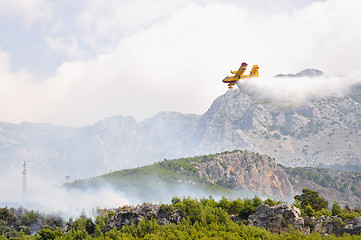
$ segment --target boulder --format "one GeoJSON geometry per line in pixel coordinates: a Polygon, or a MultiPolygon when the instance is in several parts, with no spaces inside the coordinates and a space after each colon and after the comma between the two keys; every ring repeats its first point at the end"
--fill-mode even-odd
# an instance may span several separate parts
{"type": "Polygon", "coordinates": [[[159,205],[147,204],[143,204],[135,207],[131,206],[124,207],[118,210],[115,216],[111,217],[107,223],[106,226],[107,231],[115,227],[120,230],[124,226],[128,226],[133,224],[137,225],[139,221],[143,219],[147,220],[156,219],[158,224],[163,225],[163,226],[168,225],[172,223],[176,223],[182,220],[182,218],[177,210],[163,209],[159,205]]]}
{"type": "Polygon", "coordinates": [[[308,217],[310,216],[301,217],[300,209],[293,207],[289,204],[284,204],[279,204],[273,207],[269,207],[268,205],[261,205],[255,209],[255,213],[248,218],[249,225],[265,228],[272,232],[283,233],[288,231],[290,226],[299,230],[306,235],[310,235],[310,232],[315,231],[323,235],[327,235],[334,234],[338,236],[341,236],[346,233],[353,235],[361,235],[361,217],[345,221],[345,223],[339,216],[327,217],[323,216],[317,217],[308,217]]]}
{"type": "Polygon", "coordinates": [[[339,236],[341,236],[345,233],[347,233],[353,235],[360,235],[361,233],[361,217],[357,217],[357,218],[345,221],[344,224],[342,224],[337,228],[334,229],[334,233],[339,236]]]}
{"type": "Polygon", "coordinates": [[[269,207],[268,205],[261,205],[255,209],[255,213],[248,218],[249,224],[259,227],[262,227],[271,231],[279,233],[287,232],[290,224],[293,228],[301,230],[303,232],[305,231],[304,226],[304,220],[301,216],[301,213],[299,209],[290,205],[290,204],[283,203],[277,205],[273,207],[269,207]]]}

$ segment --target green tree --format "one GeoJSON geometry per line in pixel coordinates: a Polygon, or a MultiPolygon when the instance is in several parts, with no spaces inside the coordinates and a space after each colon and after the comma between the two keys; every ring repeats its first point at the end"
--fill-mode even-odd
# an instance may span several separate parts
{"type": "Polygon", "coordinates": [[[47,240],[54,239],[63,235],[61,231],[59,229],[55,230],[52,231],[52,230],[45,228],[44,228],[37,232],[36,239],[39,240],[47,240]]]}
{"type": "Polygon", "coordinates": [[[332,211],[332,216],[340,215],[342,211],[342,210],[339,204],[335,201],[334,202],[332,206],[331,213],[332,211]]]}
{"type": "Polygon", "coordinates": [[[265,200],[264,203],[265,204],[270,205],[268,206],[272,207],[276,205],[276,202],[269,198],[265,200]]]}
{"type": "Polygon", "coordinates": [[[201,220],[201,216],[200,216],[202,209],[202,204],[196,199],[192,199],[189,197],[187,198],[183,198],[183,201],[182,201],[186,215],[192,222],[193,224],[195,221],[199,221],[201,220]]]}
{"type": "Polygon", "coordinates": [[[105,235],[107,238],[105,239],[121,239],[121,234],[116,228],[115,226],[114,228],[107,232],[105,235]]]}
{"type": "Polygon", "coordinates": [[[239,214],[242,208],[243,208],[243,204],[244,204],[242,200],[239,197],[238,199],[231,202],[230,205],[229,212],[227,213],[232,214],[239,214]]]}
{"type": "Polygon", "coordinates": [[[6,207],[7,208],[0,208],[0,220],[2,220],[6,223],[4,224],[10,224],[12,222],[16,222],[16,217],[14,213],[12,212],[6,207]]]}
{"type": "Polygon", "coordinates": [[[33,232],[32,231],[31,227],[22,225],[20,225],[17,230],[24,233],[24,234],[29,235],[33,232]]]}
{"type": "Polygon", "coordinates": [[[309,216],[315,216],[315,211],[310,205],[309,203],[304,209],[304,213],[309,216]]]}
{"type": "Polygon", "coordinates": [[[2,220],[0,220],[0,236],[3,235],[8,238],[14,238],[18,236],[18,232],[14,229],[8,226],[6,226],[5,222],[2,220]]]}
{"type": "Polygon", "coordinates": [[[94,233],[94,237],[98,237],[102,238],[103,237],[103,233],[101,229],[100,225],[95,225],[94,233]]]}
{"type": "Polygon", "coordinates": [[[255,210],[258,206],[262,205],[262,201],[259,197],[255,195],[253,199],[252,199],[254,208],[255,210]]]}
{"type": "Polygon", "coordinates": [[[34,224],[38,224],[41,225],[42,223],[42,216],[38,213],[40,212],[35,212],[32,210],[27,212],[26,213],[22,219],[22,224],[28,226],[30,226],[34,224]]]}
{"type": "Polygon", "coordinates": [[[227,199],[224,195],[220,200],[217,205],[217,207],[219,207],[227,212],[229,212],[230,207],[230,203],[229,199],[227,199]]]}
{"type": "Polygon", "coordinates": [[[98,226],[101,232],[104,233],[105,233],[106,221],[105,217],[103,215],[99,215],[96,217],[95,224],[95,230],[97,226],[98,226]]]}
{"type": "Polygon", "coordinates": [[[307,205],[310,205],[314,211],[319,211],[324,208],[325,209],[329,208],[328,207],[328,201],[321,197],[320,197],[318,192],[305,188],[304,188],[301,195],[296,195],[294,198],[297,204],[297,200],[300,204],[302,209],[305,209],[307,205]]]}
{"type": "Polygon", "coordinates": [[[243,207],[240,212],[239,214],[243,219],[247,219],[249,215],[250,215],[254,212],[254,208],[255,209],[251,199],[246,198],[245,200],[244,198],[244,202],[243,207]]]}
{"type": "Polygon", "coordinates": [[[82,235],[83,233],[81,232],[85,231],[89,234],[93,234],[94,233],[95,225],[90,218],[88,218],[84,215],[82,215],[71,224],[71,229],[75,231],[73,232],[77,235],[82,235]]]}

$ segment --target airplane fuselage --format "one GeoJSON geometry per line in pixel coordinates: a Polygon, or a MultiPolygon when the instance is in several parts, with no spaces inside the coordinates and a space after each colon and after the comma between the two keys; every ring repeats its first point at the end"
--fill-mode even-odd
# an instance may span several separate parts
{"type": "Polygon", "coordinates": [[[228,76],[222,80],[225,83],[230,83],[234,82],[234,83],[241,79],[256,77],[257,76],[251,75],[244,75],[242,76],[237,77],[233,76],[228,76]]]}
{"type": "Polygon", "coordinates": [[[225,77],[222,81],[222,82],[227,83],[230,89],[234,88],[232,86],[236,84],[236,82],[242,79],[257,77],[260,75],[258,75],[258,71],[259,67],[256,65],[254,65],[249,75],[242,75],[245,70],[247,66],[247,64],[246,63],[242,63],[242,64],[239,71],[238,69],[238,73],[241,72],[238,75],[237,72],[231,72],[236,74],[234,75],[225,77]]]}

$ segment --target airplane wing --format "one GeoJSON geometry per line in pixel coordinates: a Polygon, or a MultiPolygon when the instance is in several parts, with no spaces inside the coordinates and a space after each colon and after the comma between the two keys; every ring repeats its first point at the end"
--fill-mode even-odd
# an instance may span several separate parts
{"type": "Polygon", "coordinates": [[[242,74],[243,76],[243,72],[244,73],[246,69],[248,64],[247,64],[244,62],[243,62],[236,74],[235,77],[237,77],[237,78],[241,76],[242,74]]]}

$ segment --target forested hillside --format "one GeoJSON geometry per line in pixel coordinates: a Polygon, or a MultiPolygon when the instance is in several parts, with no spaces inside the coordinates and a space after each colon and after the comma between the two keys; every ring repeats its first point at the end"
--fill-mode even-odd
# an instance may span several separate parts
{"type": "Polygon", "coordinates": [[[248,197],[257,194],[264,197],[269,197],[284,201],[292,201],[294,193],[300,193],[303,188],[310,188],[318,191],[330,201],[336,200],[343,205],[347,203],[352,206],[360,206],[361,172],[345,172],[328,169],[306,168],[288,168],[276,163],[274,159],[268,156],[246,151],[234,150],[236,151],[172,160],[166,160],[143,167],[113,172],[105,175],[85,180],[78,180],[68,184],[67,187],[88,188],[99,188],[105,185],[109,184],[136,202],[151,201],[156,202],[169,201],[172,196],[182,196],[186,194],[198,197],[211,195],[242,196],[248,197]]]}

